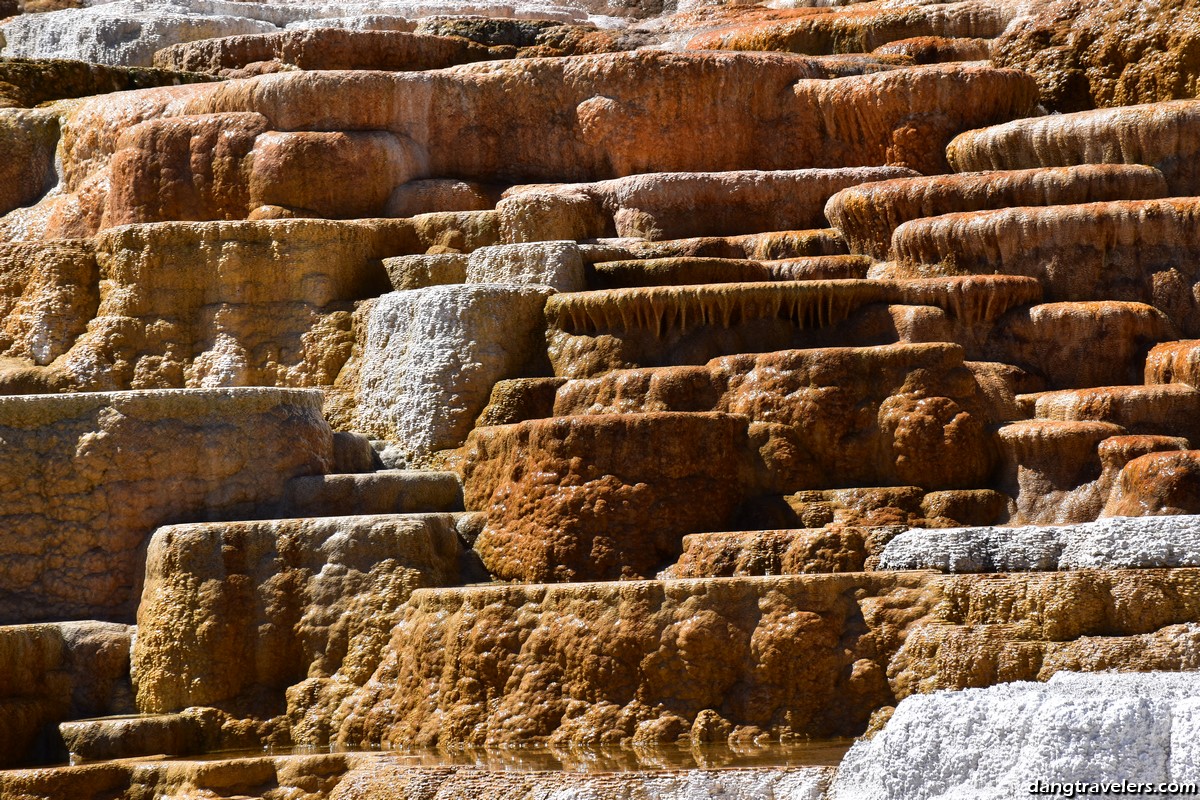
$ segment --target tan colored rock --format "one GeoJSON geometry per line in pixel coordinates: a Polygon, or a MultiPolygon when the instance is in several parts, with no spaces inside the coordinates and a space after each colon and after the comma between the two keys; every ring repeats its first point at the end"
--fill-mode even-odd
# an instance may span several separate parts
{"type": "Polygon", "coordinates": [[[752,282],[771,280],[773,272],[762,263],[746,259],[670,257],[600,262],[592,265],[590,289],[605,289],[675,285],[752,282]]]}
{"type": "Polygon", "coordinates": [[[360,473],[302,476],[289,481],[285,500],[281,503],[279,516],[304,517],[338,517],[342,516],[462,511],[462,487],[458,476],[454,473],[418,470],[372,469],[360,473]]]}
{"type": "Polygon", "coordinates": [[[59,122],[56,114],[38,110],[4,110],[0,111],[0,146],[6,155],[0,163],[0,216],[21,207],[30,205],[42,197],[58,180],[54,165],[55,150],[59,135],[59,122]]]}
{"type": "MultiPolygon", "coordinates": [[[[146,561],[146,583],[138,613],[138,638],[133,650],[132,671],[140,711],[175,711],[191,705],[217,704],[231,713],[264,719],[284,715],[284,691],[297,684],[300,693],[337,692],[337,684],[360,684],[373,672],[403,604],[415,588],[458,583],[461,547],[451,515],[333,517],[257,522],[169,525],[155,532],[146,561]],[[180,618],[198,620],[180,629],[180,618]]],[[[306,728],[321,727],[323,721],[310,721],[306,728]]]]}
{"type": "Polygon", "coordinates": [[[250,223],[163,223],[114,229],[97,240],[97,258],[103,283],[95,318],[60,364],[86,389],[240,385],[331,386],[349,355],[354,341],[351,319],[355,301],[382,292],[388,284],[379,257],[404,247],[405,229],[300,220],[250,223]]]}
{"type": "Polygon", "coordinates": [[[995,37],[1003,31],[1012,14],[1008,4],[968,1],[953,3],[914,4],[893,9],[877,8],[826,11],[822,9],[796,9],[795,19],[738,25],[693,37],[688,46],[699,49],[778,50],[809,54],[871,52],[889,42],[919,37],[995,37]]]}
{"type": "Polygon", "coordinates": [[[900,280],[822,280],[642,287],[561,294],[550,298],[546,306],[550,363],[561,377],[587,377],[615,369],[702,363],[725,354],[836,346],[864,346],[904,341],[961,342],[981,357],[996,322],[1007,310],[1039,300],[1042,289],[1032,278],[998,275],[900,280]],[[933,325],[927,330],[904,329],[889,306],[932,307],[933,325]]]}
{"type": "Polygon", "coordinates": [[[761,260],[838,255],[848,254],[845,244],[838,231],[828,228],[793,231],[779,231],[723,237],[700,237],[654,242],[634,239],[599,245],[580,245],[590,263],[612,260],[670,257],[727,258],[761,260]]]}
{"type": "Polygon", "coordinates": [[[1151,165],[1162,171],[1172,195],[1190,196],[1200,191],[1200,176],[1194,155],[1199,144],[1200,104],[1193,100],[1176,101],[1029,118],[961,134],[948,144],[946,156],[954,171],[965,172],[1024,169],[1106,163],[1151,165]]]}
{"type": "Polygon", "coordinates": [[[316,686],[334,680],[363,680],[375,669],[390,631],[410,593],[417,587],[452,584],[458,581],[460,546],[451,514],[321,518],[166,526],[156,531],[150,543],[132,667],[139,710],[164,713],[192,706],[218,704],[230,711],[268,717],[283,714],[284,689],[305,680],[316,686]]]}
{"type": "Polygon", "coordinates": [[[372,681],[333,709],[335,742],[353,746],[375,743],[504,745],[519,742],[549,742],[565,745],[669,742],[701,732],[692,725],[700,715],[719,715],[736,738],[850,734],[864,728],[872,708],[891,701],[884,670],[875,660],[899,645],[904,625],[929,613],[935,595],[923,589],[926,576],[893,574],[883,578],[855,575],[476,588],[416,592],[372,681]]]}
{"type": "Polygon", "coordinates": [[[811,529],[695,534],[684,537],[682,554],[679,560],[661,573],[659,577],[666,579],[730,577],[816,573],[861,572],[868,555],[867,530],[835,527],[826,529],[811,529]]]}
{"type": "Polygon", "coordinates": [[[95,314],[99,299],[99,277],[93,245],[82,241],[65,241],[44,245],[0,245],[0,350],[0,356],[26,360],[36,365],[45,366],[64,354],[95,314]]]}
{"type": "Polygon", "coordinates": [[[888,667],[889,680],[897,698],[938,689],[987,686],[1000,681],[1045,680],[1058,670],[1069,669],[1104,671],[1121,663],[1120,669],[1190,669],[1189,636],[1179,642],[1179,625],[1193,619],[1196,569],[1152,570],[1083,570],[1059,573],[965,576],[941,584],[945,593],[941,624],[914,627],[888,667]]]}
{"type": "Polygon", "coordinates": [[[1097,4],[1071,0],[1053,0],[1033,4],[995,41],[994,60],[1001,65],[1020,68],[1036,76],[1043,104],[1051,110],[1063,112],[1105,106],[1118,106],[1195,97],[1200,86],[1200,64],[1193,52],[1200,30],[1200,16],[1192,3],[1176,0],[1149,6],[1127,0],[1097,4]]]}
{"type": "Polygon", "coordinates": [[[1131,165],[1084,165],[1072,167],[991,172],[895,179],[886,181],[866,183],[843,190],[832,197],[825,209],[826,216],[842,234],[853,252],[867,254],[879,259],[891,258],[892,233],[902,224],[910,220],[953,213],[1023,206],[1054,206],[1103,201],[1151,199],[1165,196],[1168,190],[1161,173],[1150,167],[1131,165]]]}
{"type": "Polygon", "coordinates": [[[749,458],[745,419],[725,414],[654,413],[560,417],[473,430],[466,443],[463,469],[465,508],[488,515],[475,547],[488,571],[501,579],[527,582],[609,580],[650,576],[679,554],[682,535],[698,531],[724,529],[741,499],[748,478],[749,458]]]}
{"type": "Polygon", "coordinates": [[[897,529],[992,524],[1006,518],[1011,499],[990,489],[944,490],[928,492],[917,486],[891,486],[842,489],[806,490],[783,496],[765,496],[745,504],[740,515],[744,528],[778,528],[784,526],[810,528],[844,527],[868,529],[865,542],[867,549],[865,569],[873,569],[877,560],[875,554],[897,529]]]}
{"type": "Polygon", "coordinates": [[[132,697],[128,679],[131,627],[123,624],[96,622],[52,623],[0,626],[0,672],[6,677],[0,692],[0,713],[6,721],[0,734],[0,765],[8,767],[30,762],[60,760],[65,756],[54,734],[57,723],[66,719],[132,711],[132,697]]]}
{"type": "MultiPolygon", "coordinates": [[[[514,798],[572,793],[602,800],[621,800],[633,796],[651,796],[668,800],[691,800],[697,790],[719,792],[731,800],[758,800],[766,791],[803,800],[819,799],[833,776],[832,765],[726,768],[721,759],[673,747],[605,755],[601,765],[613,771],[596,772],[597,764],[563,750],[541,759],[524,751],[496,754],[486,763],[449,764],[442,755],[424,759],[407,755],[402,766],[391,753],[359,753],[264,755],[232,755],[199,759],[145,759],[34,770],[12,770],[0,774],[0,794],[24,800],[109,800],[148,791],[172,800],[243,796],[248,792],[271,798],[283,796],[303,800],[454,800],[465,797],[514,798]],[[560,769],[558,757],[569,767],[560,769]]],[[[824,758],[836,758],[845,747],[833,747],[824,758]]]]}
{"type": "Polygon", "coordinates": [[[554,413],[581,415],[619,413],[716,411],[744,416],[751,421],[750,436],[759,458],[759,485],[766,494],[787,494],[798,490],[856,486],[919,485],[931,489],[984,487],[994,465],[992,445],[976,403],[974,381],[963,365],[961,348],[946,343],[865,348],[831,348],[724,357],[701,367],[675,367],[611,372],[596,378],[570,381],[558,390],[554,413]]]}
{"type": "Polygon", "coordinates": [[[258,388],[216,390],[104,393],[0,398],[0,431],[5,479],[0,485],[0,504],[5,512],[0,548],[0,620],[7,623],[83,617],[114,620],[132,619],[141,582],[141,549],[152,530],[167,521],[251,515],[281,498],[288,478],[327,471],[332,457],[332,434],[320,414],[320,393],[258,388]]]}
{"type": "Polygon", "coordinates": [[[407,32],[322,28],[314,30],[297,29],[276,33],[228,36],[221,38],[190,41],[165,47],[154,54],[154,65],[163,69],[236,75],[249,67],[265,62],[307,70],[345,70],[358,69],[396,71],[440,69],[469,62],[495,59],[497,55],[486,48],[458,38],[425,35],[407,32]]]}

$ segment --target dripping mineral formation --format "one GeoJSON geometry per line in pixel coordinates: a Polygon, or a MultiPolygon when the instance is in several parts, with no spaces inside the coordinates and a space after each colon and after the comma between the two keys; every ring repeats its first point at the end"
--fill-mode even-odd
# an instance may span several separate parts
{"type": "Polygon", "coordinates": [[[0,797],[7,799],[412,800],[641,797],[836,800],[1015,797],[1031,783],[1200,783],[1200,351],[1200,3],[1121,0],[811,0],[286,0],[0,0],[0,797]]]}

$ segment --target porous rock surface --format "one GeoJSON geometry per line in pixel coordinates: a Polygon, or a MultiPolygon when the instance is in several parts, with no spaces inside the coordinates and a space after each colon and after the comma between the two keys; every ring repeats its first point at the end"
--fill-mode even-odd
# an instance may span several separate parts
{"type": "Polygon", "coordinates": [[[1097,784],[1101,781],[1155,786],[1188,781],[1197,759],[1195,720],[1198,685],[1195,673],[1102,674],[1094,675],[1059,673],[1046,683],[1011,683],[988,688],[914,696],[898,705],[882,733],[853,747],[840,768],[829,794],[830,798],[925,798],[946,797],[1003,798],[1025,793],[1034,782],[1097,784]]]}
{"type": "Polygon", "coordinates": [[[317,684],[342,671],[352,677],[370,675],[404,601],[415,588],[458,583],[461,547],[451,514],[433,515],[386,515],[171,525],[157,529],[150,541],[146,561],[146,579],[138,614],[138,635],[132,654],[132,673],[140,711],[159,712],[203,705],[267,717],[283,713],[283,690],[304,680],[317,684]],[[215,621],[182,636],[175,622],[185,614],[215,621]]]}
{"type": "Polygon", "coordinates": [[[936,569],[946,572],[1006,572],[1103,568],[1191,567],[1200,565],[1200,518],[1182,515],[1163,518],[1108,518],[1089,523],[1051,527],[997,527],[914,530],[898,535],[887,544],[878,563],[882,569],[936,569]]]}
{"type": "Polygon", "coordinates": [[[1087,3],[1076,0],[1055,0],[1031,4],[994,43],[993,60],[997,63],[1023,69],[1036,77],[1042,104],[1055,111],[1073,111],[1095,107],[1118,106],[1195,97],[1200,68],[1194,54],[1200,16],[1192,3],[1175,1],[1149,5],[1120,0],[1102,3],[1087,3]],[[1119,52],[1124,57],[1113,59],[1113,54],[1119,52]]]}
{"type": "Polygon", "coordinates": [[[823,797],[846,740],[791,747],[812,738],[872,735],[842,767],[834,796],[1001,797],[1017,773],[1104,778],[1130,756],[1164,776],[1185,732],[1181,679],[1050,679],[1061,673],[1199,669],[1200,382],[1196,206],[1196,114],[1192,4],[1039,0],[759,4],[710,0],[424,1],[0,0],[0,482],[0,713],[0,760],[12,765],[79,757],[103,762],[0,774],[3,797],[169,798],[730,797],[823,797]],[[947,688],[949,719],[907,711],[947,688]]]}
{"type": "Polygon", "coordinates": [[[3,453],[4,560],[0,563],[0,619],[7,623],[76,618],[130,621],[137,606],[141,581],[139,551],[154,528],[166,522],[249,514],[281,499],[288,478],[327,471],[332,459],[332,435],[320,412],[320,393],[263,388],[0,397],[0,440],[3,453]],[[221,424],[231,412],[245,422],[235,427],[221,424]]]}
{"type": "Polygon", "coordinates": [[[60,720],[130,712],[134,710],[128,683],[129,659],[132,627],[121,623],[83,621],[0,626],[0,670],[6,679],[0,693],[0,713],[6,721],[0,737],[0,766],[16,765],[28,760],[50,761],[62,756],[46,729],[60,720]]]}

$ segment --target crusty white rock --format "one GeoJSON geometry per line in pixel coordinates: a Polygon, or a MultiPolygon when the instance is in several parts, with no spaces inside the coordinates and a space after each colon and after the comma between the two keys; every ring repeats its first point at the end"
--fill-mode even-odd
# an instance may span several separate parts
{"type": "Polygon", "coordinates": [[[461,445],[487,402],[494,382],[513,375],[529,358],[542,330],[544,300],[553,291],[546,287],[477,284],[438,286],[386,294],[377,300],[369,315],[359,383],[355,428],[373,437],[397,441],[411,465],[436,451],[461,445]]]}
{"type": "Polygon", "coordinates": [[[440,14],[549,19],[571,22],[587,19],[584,8],[535,3],[510,4],[484,0],[467,3],[438,0],[431,2],[303,2],[273,3],[231,2],[227,0],[119,0],[113,2],[38,14],[19,15],[0,27],[1,57],[75,58],[109,65],[150,66],[156,50],[182,42],[255,33],[273,33],[289,27],[344,27],[356,29],[405,30],[405,21],[440,14]]]}
{"type": "Polygon", "coordinates": [[[1104,568],[1200,567],[1200,516],[1182,515],[1159,517],[1113,517],[1091,522],[1055,527],[981,527],[907,531],[893,539],[886,547],[880,559],[881,569],[936,569],[944,572],[965,573],[1104,568]]]}
{"type": "Polygon", "coordinates": [[[527,285],[544,285],[561,292],[582,291],[585,287],[583,264],[579,248],[573,240],[488,246],[472,252],[466,262],[466,283],[488,283],[518,286],[527,285]]]}
{"type": "Polygon", "coordinates": [[[1046,684],[1018,682],[977,689],[910,696],[901,702],[883,730],[871,739],[856,743],[843,760],[830,793],[831,800],[950,800],[957,797],[984,800],[1028,796],[1031,782],[1090,783],[1109,782],[1153,783],[1195,780],[1195,766],[1200,758],[1200,737],[1195,736],[1200,710],[1200,673],[1057,673],[1046,684]]]}

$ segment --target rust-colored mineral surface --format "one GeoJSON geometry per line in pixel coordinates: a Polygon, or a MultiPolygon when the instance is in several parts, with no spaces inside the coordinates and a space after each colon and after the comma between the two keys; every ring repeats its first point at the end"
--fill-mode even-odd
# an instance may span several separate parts
{"type": "Polygon", "coordinates": [[[1116,781],[1186,794],[1200,774],[1200,54],[1200,4],[1191,0],[811,0],[0,0],[0,800],[700,800],[993,800],[1116,781]]]}

